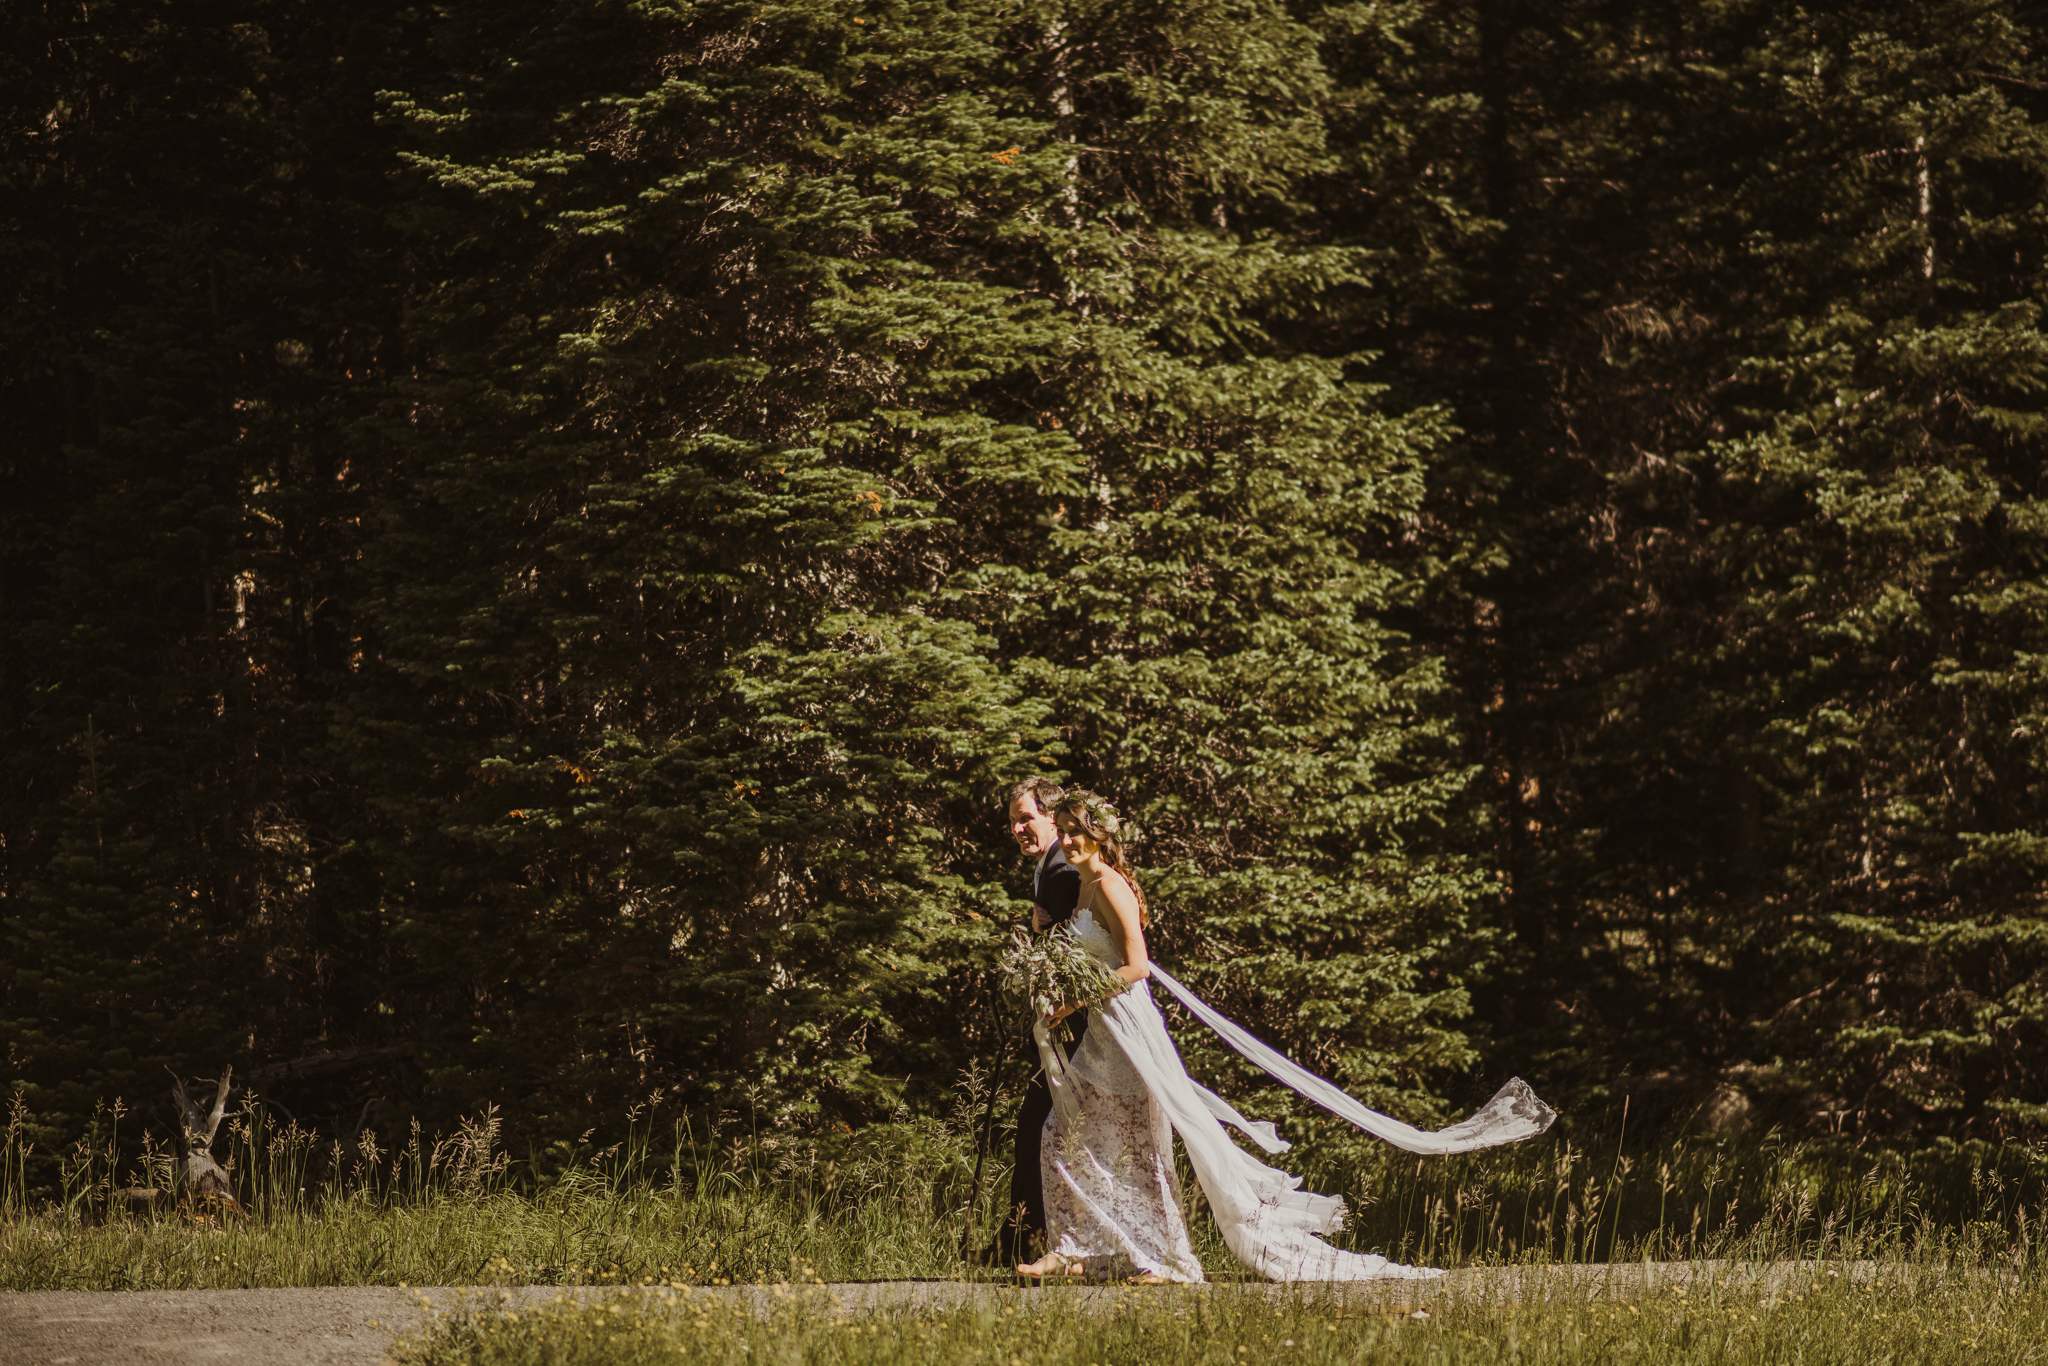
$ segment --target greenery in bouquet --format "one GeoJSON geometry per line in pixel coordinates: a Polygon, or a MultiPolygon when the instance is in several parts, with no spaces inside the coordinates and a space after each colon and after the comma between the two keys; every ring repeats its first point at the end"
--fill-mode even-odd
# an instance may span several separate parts
{"type": "MultiPolygon", "coordinates": [[[[1069,925],[1062,924],[1035,938],[1021,928],[1013,932],[1012,942],[999,959],[1004,994],[1023,1003],[1029,1018],[1035,1021],[1070,1003],[1084,1009],[1096,1007],[1128,988],[1128,983],[1091,954],[1075,938],[1069,925]]],[[[1054,1026],[1055,1034],[1065,1037],[1068,1029],[1064,1021],[1054,1026]]]]}

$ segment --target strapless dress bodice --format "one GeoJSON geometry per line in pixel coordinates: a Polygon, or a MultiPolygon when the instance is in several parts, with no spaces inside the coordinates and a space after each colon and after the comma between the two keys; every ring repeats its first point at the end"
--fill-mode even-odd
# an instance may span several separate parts
{"type": "Polygon", "coordinates": [[[1113,969],[1123,966],[1125,961],[1109,931],[1095,919],[1092,906],[1077,912],[1071,923],[1074,940],[1089,954],[1113,969]]]}

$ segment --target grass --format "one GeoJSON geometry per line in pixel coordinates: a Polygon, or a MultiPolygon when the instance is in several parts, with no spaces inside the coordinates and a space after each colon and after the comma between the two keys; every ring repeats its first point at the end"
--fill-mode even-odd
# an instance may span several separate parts
{"type": "MultiPolygon", "coordinates": [[[[821,1296],[820,1281],[959,1277],[958,1245],[987,1237],[1009,1174],[992,1163],[973,1192],[973,1106],[963,1116],[811,1138],[638,1121],[625,1143],[512,1161],[489,1114],[438,1140],[413,1131],[396,1151],[319,1149],[310,1136],[244,1108],[224,1141],[241,1202],[235,1210],[124,1204],[121,1185],[165,1183],[169,1154],[110,1137],[60,1155],[54,1185],[32,1189],[35,1166],[17,1121],[0,1144],[0,1290],[374,1285],[634,1286],[505,1310],[485,1299],[433,1319],[393,1350],[402,1366],[858,1363],[949,1361],[962,1366],[1111,1366],[1122,1362],[1537,1363],[2024,1362],[2048,1359],[2034,1327],[2048,1312],[2037,1234],[2044,1198],[2038,1157],[2022,1148],[1934,1146],[1910,1153],[1867,1153],[1828,1144],[1684,1137],[1589,1154],[1569,1133],[1503,1151],[1423,1163],[1392,1152],[1303,1145],[1293,1156],[1313,1187],[1347,1191],[1355,1213],[1347,1244],[1430,1265],[1497,1268],[1488,1276],[1541,1276],[1569,1263],[1724,1258],[1738,1271],[1800,1259],[1799,1283],[1768,1293],[1732,1284],[1608,1301],[1577,1287],[1509,1300],[1425,1285],[1395,1291],[1408,1302],[1347,1308],[1310,1288],[1274,1302],[1233,1286],[1124,1292],[1108,1306],[1068,1291],[992,1291],[976,1310],[848,1314],[821,1296]],[[745,1282],[806,1284],[760,1315],[710,1287],[745,1282]]],[[[1231,1263],[1197,1204],[1189,1209],[1199,1251],[1214,1276],[1231,1277],[1231,1263]]]]}
{"type": "MultiPolygon", "coordinates": [[[[242,1201],[235,1212],[158,1205],[134,1212],[115,1194],[124,1184],[166,1185],[169,1155],[149,1142],[123,1147],[115,1109],[100,1141],[62,1153],[50,1188],[31,1190],[32,1160],[18,1115],[0,1146],[0,1289],[171,1289],[282,1286],[506,1283],[532,1285],[770,1281],[814,1274],[828,1280],[955,1277],[962,1241],[980,1245],[996,1223],[1009,1172],[991,1161],[971,1202],[978,1097],[967,1095],[958,1116],[812,1137],[703,1129],[639,1116],[627,1141],[603,1150],[566,1149],[514,1162],[490,1114],[437,1139],[414,1130],[397,1150],[321,1148],[298,1128],[266,1126],[260,1106],[237,1113],[221,1144],[242,1201]]],[[[1354,1210],[1345,1245],[1433,1266],[1632,1260],[1873,1258],[2032,1270],[2044,1197],[2039,1157],[2021,1148],[1938,1146],[1900,1155],[1762,1139],[1672,1139],[1592,1156],[1566,1133],[1509,1149],[1423,1163],[1390,1150],[1303,1146],[1291,1155],[1313,1189],[1346,1191],[1354,1210]]],[[[1184,1179],[1198,1252],[1213,1275],[1231,1275],[1231,1260],[1199,1207],[1198,1187],[1184,1179]]]]}
{"type": "Polygon", "coordinates": [[[946,1361],[967,1366],[1108,1366],[1166,1361],[1192,1366],[1244,1363],[1428,1363],[1433,1366],[1643,1361],[1665,1366],[1783,1363],[2021,1363],[2048,1360],[2038,1327],[2048,1309],[2048,1292],[2039,1280],[1906,1264],[1867,1284],[1812,1264],[1780,1293],[1732,1292],[1709,1286],[1622,1302],[1575,1295],[1516,1303],[1464,1300],[1420,1290],[1406,1303],[1351,1309],[1312,1291],[1277,1302],[1231,1291],[1125,1290],[1110,1305],[1089,1305],[1064,1291],[1010,1295],[1017,1303],[956,1312],[850,1315],[798,1296],[766,1315],[680,1286],[582,1301],[568,1298],[511,1312],[478,1306],[432,1319],[392,1352],[400,1366],[678,1366],[683,1362],[818,1366],[946,1361]]]}
{"type": "MultiPolygon", "coordinates": [[[[315,1178],[316,1155],[296,1130],[266,1132],[254,1111],[243,1113],[224,1146],[242,1198],[239,1208],[124,1207],[110,1154],[83,1147],[71,1153],[56,1197],[33,1201],[3,1178],[23,1165],[0,1148],[0,1289],[170,1289],[471,1283],[488,1279],[523,1284],[602,1285],[661,1275],[705,1282],[764,1279],[806,1264],[837,1278],[933,1276],[954,1272],[963,1224],[933,1205],[932,1146],[945,1135],[933,1126],[894,1126],[844,1138],[828,1150],[760,1141],[694,1143],[680,1127],[663,1153],[650,1152],[647,1126],[613,1149],[570,1154],[544,1176],[520,1181],[489,1116],[438,1142],[415,1133],[397,1153],[368,1152],[329,1162],[315,1178]]],[[[147,1153],[130,1176],[150,1177],[155,1155],[147,1153]]]]}

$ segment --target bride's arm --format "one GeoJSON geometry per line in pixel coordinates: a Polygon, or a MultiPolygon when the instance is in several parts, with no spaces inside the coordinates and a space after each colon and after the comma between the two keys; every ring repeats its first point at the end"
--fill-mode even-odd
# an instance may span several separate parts
{"type": "Polygon", "coordinates": [[[1136,894],[1126,880],[1112,872],[1102,878],[1100,888],[1114,913],[1112,924],[1108,928],[1117,941],[1126,965],[1116,970],[1116,975],[1133,985],[1148,978],[1151,970],[1140,915],[1139,903],[1136,894]]]}

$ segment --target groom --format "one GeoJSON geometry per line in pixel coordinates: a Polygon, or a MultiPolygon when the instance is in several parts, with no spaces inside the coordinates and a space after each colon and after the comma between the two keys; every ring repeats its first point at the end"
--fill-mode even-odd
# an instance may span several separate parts
{"type": "MultiPolygon", "coordinates": [[[[992,1245],[970,1259],[984,1265],[1012,1265],[1037,1255],[1045,1238],[1045,1213],[1040,1158],[1042,1128],[1051,1110],[1051,1096],[1033,1045],[1026,1040],[1026,1057],[1034,1075],[1020,1107],[1015,1143],[1015,1161],[1008,1214],[992,1245]]],[[[1014,786],[1008,797],[1009,828],[1022,853],[1033,860],[1033,930],[1040,933],[1072,917],[1078,900],[1082,878],[1059,848],[1058,832],[1051,810],[1064,794],[1061,785],[1043,777],[1032,777],[1014,786]]],[[[1068,1017],[1074,1035],[1069,1051],[1080,1042],[1086,1031],[1086,1011],[1068,1017]]]]}

